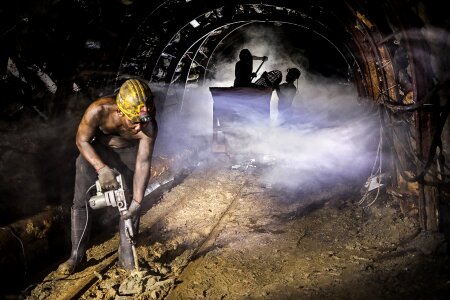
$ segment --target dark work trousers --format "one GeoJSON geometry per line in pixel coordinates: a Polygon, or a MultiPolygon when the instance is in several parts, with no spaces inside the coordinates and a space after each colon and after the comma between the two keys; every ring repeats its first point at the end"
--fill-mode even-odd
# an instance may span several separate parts
{"type": "MultiPolygon", "coordinates": [[[[128,205],[131,200],[130,195],[133,187],[132,182],[135,169],[135,164],[137,153],[137,144],[124,148],[113,148],[106,146],[99,142],[94,141],[92,145],[103,162],[111,168],[116,169],[122,176],[125,191],[127,194],[128,205]]],[[[73,211],[85,210],[86,205],[88,208],[87,215],[89,215],[90,208],[86,203],[91,195],[96,193],[95,182],[99,179],[95,170],[80,153],[76,161],[75,189],[74,194],[73,211]],[[93,190],[89,190],[92,185],[94,185],[93,190]]],[[[134,260],[131,243],[128,242],[123,219],[119,221],[120,240],[119,251],[119,264],[126,269],[134,269],[134,260]]],[[[132,218],[132,222],[134,237],[137,237],[139,225],[139,216],[132,218]]],[[[90,227],[88,226],[87,236],[89,236],[90,227]]]]}
{"type": "MultiPolygon", "coordinates": [[[[106,165],[113,169],[116,169],[122,176],[125,186],[124,188],[131,194],[133,187],[132,183],[135,167],[137,151],[137,144],[126,148],[112,148],[104,145],[99,142],[95,141],[91,144],[99,156],[106,165]]],[[[76,169],[74,195],[73,206],[74,209],[81,209],[86,207],[86,203],[91,195],[95,194],[96,190],[94,186],[88,195],[87,193],[88,189],[98,180],[98,175],[90,163],[80,154],[76,160],[76,169]]],[[[128,201],[130,201],[132,197],[128,197],[128,201]]]]}

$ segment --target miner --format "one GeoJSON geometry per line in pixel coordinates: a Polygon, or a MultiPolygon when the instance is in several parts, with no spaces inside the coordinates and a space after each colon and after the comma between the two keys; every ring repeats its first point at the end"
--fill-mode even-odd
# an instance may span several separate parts
{"type": "Polygon", "coordinates": [[[139,212],[144,196],[144,192],[150,176],[151,162],[157,131],[157,124],[155,120],[155,107],[151,90],[145,82],[139,79],[128,79],[121,86],[116,95],[99,98],[88,106],[79,124],[76,136],[76,144],[80,153],[76,161],[76,171],[73,204],[71,211],[71,241],[72,247],[70,258],[59,266],[57,272],[65,275],[74,273],[86,253],[92,222],[92,214],[87,203],[88,191],[97,180],[104,191],[117,189],[120,185],[116,177],[120,174],[130,194],[128,206],[128,210],[120,217],[119,224],[120,239],[119,250],[119,266],[126,269],[133,269],[135,265],[131,244],[127,241],[124,221],[131,218],[136,236],[139,222],[139,212]]]}
{"type": "Polygon", "coordinates": [[[235,74],[234,87],[253,87],[252,80],[258,75],[253,72],[253,60],[261,60],[264,62],[268,60],[268,56],[263,56],[261,57],[252,55],[248,49],[242,49],[239,54],[239,61],[235,65],[235,74]]]}
{"type": "Polygon", "coordinates": [[[278,114],[279,123],[281,124],[290,120],[292,115],[292,107],[293,101],[297,93],[298,87],[298,80],[301,74],[300,70],[296,68],[289,68],[286,75],[285,82],[283,83],[276,89],[278,98],[278,108],[279,116],[278,114]],[[295,80],[297,80],[297,86],[293,85],[295,80]]]}

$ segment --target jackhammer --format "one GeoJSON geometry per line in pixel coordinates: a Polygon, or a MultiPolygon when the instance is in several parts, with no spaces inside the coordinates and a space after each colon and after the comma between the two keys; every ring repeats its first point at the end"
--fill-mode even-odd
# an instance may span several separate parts
{"type": "MultiPolygon", "coordinates": [[[[119,184],[119,188],[114,190],[104,191],[102,189],[99,181],[97,180],[95,184],[97,192],[95,196],[92,196],[89,200],[89,206],[95,210],[103,208],[108,206],[117,207],[120,215],[126,214],[128,208],[127,206],[126,195],[123,186],[122,176],[118,175],[116,178],[119,184]]],[[[131,219],[124,220],[125,229],[125,233],[127,240],[131,245],[133,254],[135,267],[136,271],[139,271],[138,263],[137,254],[135,246],[136,244],[134,232],[132,223],[131,219]]]]}

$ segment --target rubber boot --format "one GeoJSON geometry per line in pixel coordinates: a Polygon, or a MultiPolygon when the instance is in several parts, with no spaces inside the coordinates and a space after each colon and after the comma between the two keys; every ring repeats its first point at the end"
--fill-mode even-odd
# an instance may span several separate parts
{"type": "MultiPolygon", "coordinates": [[[[120,237],[118,253],[119,255],[119,266],[125,269],[130,270],[135,269],[135,265],[133,253],[132,246],[127,237],[125,230],[125,221],[120,219],[119,224],[119,229],[120,237]]],[[[132,226],[133,226],[134,240],[135,242],[138,234],[139,221],[140,217],[136,217],[131,219],[132,226]]]]}
{"type": "Polygon", "coordinates": [[[88,216],[85,208],[71,208],[71,239],[72,247],[71,254],[70,258],[59,266],[57,272],[62,275],[68,275],[73,274],[83,258],[86,252],[90,234],[91,228],[91,221],[88,216]]]}

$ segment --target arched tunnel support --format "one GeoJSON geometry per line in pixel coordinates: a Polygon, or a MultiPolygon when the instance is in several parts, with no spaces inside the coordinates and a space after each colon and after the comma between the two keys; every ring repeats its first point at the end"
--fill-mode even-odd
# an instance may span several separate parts
{"type": "Polygon", "coordinates": [[[336,1],[331,4],[319,1],[304,1],[300,3],[293,1],[220,1],[212,3],[205,1],[193,1],[189,5],[182,1],[166,1],[150,14],[141,25],[129,44],[128,50],[123,58],[119,73],[148,78],[153,84],[163,86],[162,103],[172,84],[185,87],[195,67],[202,66],[199,76],[206,76],[208,63],[223,38],[238,27],[253,22],[289,22],[316,32],[329,40],[345,58],[351,72],[351,79],[358,89],[360,98],[368,98],[388,111],[385,130],[392,130],[391,140],[394,157],[395,178],[393,188],[416,199],[411,203],[403,204],[411,209],[417,208],[423,229],[435,231],[439,229],[439,201],[440,188],[430,183],[435,181],[435,164],[428,164],[427,174],[418,180],[413,178],[420,174],[427,161],[432,161],[433,136],[436,131],[437,115],[430,107],[436,107],[436,97],[429,97],[436,71],[432,70],[427,38],[421,32],[409,30],[420,17],[402,9],[400,1],[390,1],[382,5],[361,6],[357,1],[336,1]],[[411,135],[399,137],[393,124],[406,117],[411,135]],[[180,18],[167,18],[169,12],[182,9],[187,13],[180,18]],[[416,109],[401,116],[401,106],[419,104],[416,109]],[[405,138],[409,139],[410,149],[404,149],[405,138]],[[413,157],[413,162],[404,163],[408,156],[413,157]],[[406,53],[406,59],[402,59],[401,53],[406,53]],[[154,27],[155,23],[164,25],[154,27]]]}

